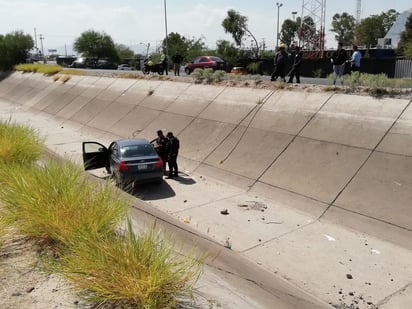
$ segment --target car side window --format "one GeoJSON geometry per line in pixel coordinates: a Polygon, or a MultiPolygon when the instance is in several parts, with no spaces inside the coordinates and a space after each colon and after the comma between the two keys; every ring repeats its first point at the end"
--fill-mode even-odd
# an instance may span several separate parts
{"type": "Polygon", "coordinates": [[[197,63],[199,63],[201,59],[202,58],[197,58],[192,62],[197,63]]]}
{"type": "Polygon", "coordinates": [[[203,56],[200,60],[200,62],[208,62],[208,59],[204,57],[203,56]]]}

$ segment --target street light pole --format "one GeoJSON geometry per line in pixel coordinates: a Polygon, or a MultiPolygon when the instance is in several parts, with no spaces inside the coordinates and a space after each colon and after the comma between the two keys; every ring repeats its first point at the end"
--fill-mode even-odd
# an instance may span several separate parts
{"type": "Polygon", "coordinates": [[[165,40],[165,54],[167,57],[168,51],[168,45],[167,38],[168,34],[167,23],[167,9],[166,0],[164,0],[164,10],[165,26],[165,35],[166,33],[165,40]]]}
{"type": "Polygon", "coordinates": [[[276,2],[277,10],[277,28],[276,45],[276,50],[278,49],[279,43],[279,15],[280,7],[284,6],[283,5],[282,3],[278,2],[276,2]]]}
{"type": "Polygon", "coordinates": [[[41,33],[39,37],[41,44],[41,49],[42,53],[43,63],[46,63],[46,59],[44,53],[43,43],[44,37],[41,33]]]}

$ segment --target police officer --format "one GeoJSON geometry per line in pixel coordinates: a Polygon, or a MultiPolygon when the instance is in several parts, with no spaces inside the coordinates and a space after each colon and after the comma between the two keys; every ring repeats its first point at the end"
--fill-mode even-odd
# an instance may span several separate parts
{"type": "Polygon", "coordinates": [[[180,143],[177,137],[174,136],[172,132],[168,132],[167,134],[168,142],[168,159],[169,173],[168,178],[173,178],[178,176],[178,169],[177,160],[178,152],[180,147],[180,143]]]}

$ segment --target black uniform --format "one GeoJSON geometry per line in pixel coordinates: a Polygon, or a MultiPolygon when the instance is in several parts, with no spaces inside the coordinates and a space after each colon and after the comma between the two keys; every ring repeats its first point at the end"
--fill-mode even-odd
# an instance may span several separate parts
{"type": "Polygon", "coordinates": [[[168,133],[168,157],[169,175],[168,175],[170,178],[178,176],[178,169],[177,160],[178,152],[180,147],[180,143],[178,139],[174,136],[170,136],[168,133]]]}
{"type": "Polygon", "coordinates": [[[288,62],[288,55],[285,50],[282,47],[276,54],[274,58],[274,65],[275,67],[271,77],[271,81],[276,81],[279,76],[280,76],[281,80],[285,82],[285,78],[286,72],[285,74],[287,64],[288,62]]]}
{"type": "Polygon", "coordinates": [[[174,75],[180,76],[180,67],[183,60],[183,58],[180,54],[176,53],[172,58],[172,60],[174,64],[174,75]]]}
{"type": "Polygon", "coordinates": [[[292,83],[293,81],[294,76],[296,76],[296,82],[299,83],[300,83],[300,67],[303,56],[303,54],[301,50],[300,49],[295,51],[294,59],[292,68],[290,72],[289,73],[289,78],[288,83],[292,83]]]}

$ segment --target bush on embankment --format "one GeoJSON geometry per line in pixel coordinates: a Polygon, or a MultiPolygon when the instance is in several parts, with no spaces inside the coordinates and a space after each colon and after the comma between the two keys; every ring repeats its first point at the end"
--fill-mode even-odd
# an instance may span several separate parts
{"type": "Polygon", "coordinates": [[[44,149],[43,142],[43,138],[41,138],[33,128],[8,121],[0,121],[0,164],[6,164],[6,165],[18,163],[24,165],[30,165],[36,162],[40,157],[44,149]]]}
{"type": "Polygon", "coordinates": [[[15,66],[15,70],[17,71],[21,71],[27,73],[41,73],[47,75],[53,75],[62,71],[63,69],[60,65],[56,65],[36,64],[20,64],[15,66]]]}
{"type": "MultiPolygon", "coordinates": [[[[8,143],[17,144],[3,150],[0,159],[0,220],[17,231],[30,237],[53,252],[45,264],[46,270],[57,271],[73,281],[74,286],[86,292],[91,300],[100,304],[115,304],[122,307],[133,308],[171,308],[176,302],[178,296],[187,294],[201,271],[201,260],[178,256],[175,252],[172,245],[152,230],[136,237],[129,223],[125,235],[118,234],[119,224],[125,221],[127,203],[109,182],[99,184],[85,177],[81,168],[70,162],[63,163],[52,161],[41,164],[38,160],[41,155],[42,139],[37,136],[33,130],[7,122],[0,125],[1,131],[6,131],[11,125],[13,134],[18,137],[12,139],[6,134],[0,134],[0,148],[8,143]],[[32,146],[22,145],[18,139],[22,139],[32,146]],[[31,138],[37,142],[31,144],[27,141],[31,138]]],[[[0,235],[6,231],[6,225],[0,227],[0,235]]]]}

